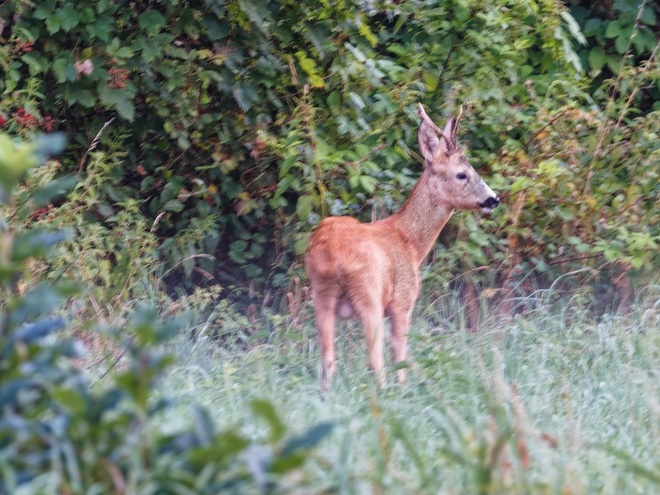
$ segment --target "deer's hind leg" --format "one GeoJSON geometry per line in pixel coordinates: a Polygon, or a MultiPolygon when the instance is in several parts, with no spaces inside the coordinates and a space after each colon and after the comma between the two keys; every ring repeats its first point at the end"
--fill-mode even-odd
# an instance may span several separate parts
{"type": "Polygon", "coordinates": [[[321,366],[321,390],[323,394],[327,393],[328,388],[333,376],[335,367],[334,331],[336,322],[337,296],[334,292],[319,294],[313,294],[313,299],[316,327],[322,355],[321,366]]]}

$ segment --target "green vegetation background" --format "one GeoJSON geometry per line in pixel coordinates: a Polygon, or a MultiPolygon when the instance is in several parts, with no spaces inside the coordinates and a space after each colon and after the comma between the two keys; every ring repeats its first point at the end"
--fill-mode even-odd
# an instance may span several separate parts
{"type": "Polygon", "coordinates": [[[592,283],[601,301],[612,299],[612,280],[622,293],[632,272],[647,281],[659,261],[658,111],[660,103],[657,54],[660,8],[655,2],[521,1],[374,2],[240,1],[204,2],[4,2],[0,7],[4,43],[0,46],[2,131],[29,138],[36,130],[64,130],[70,143],[53,174],[76,173],[81,180],[69,197],[35,215],[34,220],[75,227],[77,243],[58,252],[52,268],[103,284],[105,298],[113,291],[138,295],[144,287],[125,288],[127,271],[149,279],[158,259],[158,274],[169,290],[219,284],[227,297],[243,305],[272,306],[281,311],[296,292],[308,234],[324,215],[349,214],[366,220],[390,214],[405,198],[423,167],[416,149],[417,102],[423,102],[439,123],[462,104],[468,107],[460,132],[473,164],[505,202],[489,220],[462,213],[445,231],[424,275],[435,281],[425,287],[443,294],[451,280],[469,294],[505,298],[526,294],[577,268],[591,267],[596,271],[575,279],[575,284],[592,283]],[[152,241],[154,258],[145,263],[144,243],[152,241]]]}

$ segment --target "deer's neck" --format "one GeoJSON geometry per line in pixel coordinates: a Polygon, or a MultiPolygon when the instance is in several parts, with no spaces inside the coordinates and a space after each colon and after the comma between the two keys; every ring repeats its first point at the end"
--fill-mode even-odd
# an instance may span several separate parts
{"type": "Polygon", "coordinates": [[[403,235],[405,240],[410,244],[415,254],[415,263],[419,267],[433,246],[442,229],[453,214],[454,209],[446,205],[440,204],[432,204],[429,186],[429,177],[425,170],[418,181],[409,197],[398,212],[388,218],[403,235]]]}

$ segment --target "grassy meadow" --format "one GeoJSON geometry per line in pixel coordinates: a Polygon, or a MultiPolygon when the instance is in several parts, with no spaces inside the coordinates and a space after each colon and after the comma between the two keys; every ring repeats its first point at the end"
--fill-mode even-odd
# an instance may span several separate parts
{"type": "Polygon", "coordinates": [[[332,421],[335,428],[311,453],[304,467],[280,480],[284,493],[410,493],[629,494],[660,493],[660,285],[641,290],[638,300],[623,313],[594,317],[586,308],[585,298],[577,295],[556,300],[548,290],[522,301],[515,317],[507,319],[486,314],[478,334],[462,330],[461,310],[455,301],[442,301],[430,307],[419,303],[410,338],[409,378],[404,385],[393,384],[392,368],[388,368],[388,388],[379,391],[366,368],[366,346],[358,323],[343,324],[337,334],[337,370],[329,398],[323,402],[318,389],[319,354],[309,306],[297,320],[267,314],[247,325],[247,320],[227,321],[218,327],[219,311],[194,324],[195,338],[182,335],[167,347],[177,360],[158,388],[158,394],[175,399],[177,404],[156,427],[172,432],[191,424],[189,403],[205,405],[218,427],[235,427],[256,440],[268,437],[268,427],[251,413],[251,401],[260,397],[272,401],[288,431],[295,434],[321,422],[332,421]],[[232,340],[212,334],[212,328],[231,329],[232,340]]]}

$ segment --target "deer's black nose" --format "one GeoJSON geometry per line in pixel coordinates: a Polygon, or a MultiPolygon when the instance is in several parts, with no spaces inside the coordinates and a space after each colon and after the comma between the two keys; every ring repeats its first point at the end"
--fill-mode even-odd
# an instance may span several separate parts
{"type": "Polygon", "coordinates": [[[488,209],[492,209],[499,205],[499,198],[497,197],[489,197],[483,202],[478,205],[482,208],[488,209]]]}

